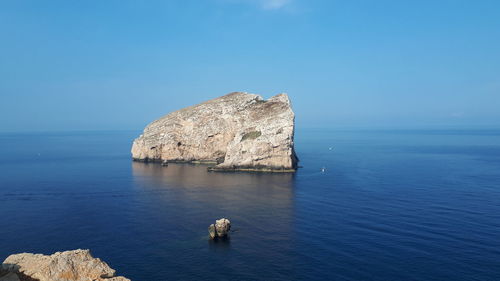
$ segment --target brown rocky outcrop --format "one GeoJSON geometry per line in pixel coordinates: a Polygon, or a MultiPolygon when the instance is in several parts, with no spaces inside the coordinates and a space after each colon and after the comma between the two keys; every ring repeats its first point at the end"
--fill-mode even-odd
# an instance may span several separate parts
{"type": "Polygon", "coordinates": [[[115,276],[115,270],[111,268],[104,262],[97,258],[92,257],[89,250],[78,250],[59,252],[50,255],[37,254],[27,253],[15,254],[7,257],[0,268],[0,281],[94,281],[131,281],[125,277],[115,276]]]}

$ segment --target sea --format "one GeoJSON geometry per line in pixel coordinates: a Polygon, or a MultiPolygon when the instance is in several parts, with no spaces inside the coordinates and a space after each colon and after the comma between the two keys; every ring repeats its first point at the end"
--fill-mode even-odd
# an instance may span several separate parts
{"type": "Polygon", "coordinates": [[[0,261],[13,253],[28,252],[50,254],[60,250],[90,249],[93,255],[105,261],[121,275],[137,281],[186,280],[444,280],[500,280],[500,130],[382,130],[300,129],[296,130],[295,145],[301,168],[294,174],[208,172],[205,165],[171,164],[167,167],[131,161],[130,148],[139,131],[21,133],[0,133],[0,261]],[[215,241],[208,240],[207,227],[223,216],[232,222],[230,239],[215,241]]]}

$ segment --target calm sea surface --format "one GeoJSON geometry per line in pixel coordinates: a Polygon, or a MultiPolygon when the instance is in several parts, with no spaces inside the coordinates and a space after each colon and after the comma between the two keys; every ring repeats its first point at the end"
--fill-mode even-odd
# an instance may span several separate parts
{"type": "Polygon", "coordinates": [[[295,174],[208,173],[205,166],[171,164],[168,168],[155,164],[132,163],[129,152],[132,140],[140,132],[98,132],[26,134],[0,134],[0,261],[11,254],[21,252],[49,253],[78,248],[90,248],[94,255],[104,260],[120,274],[135,280],[479,280],[500,280],[500,131],[436,131],[367,131],[299,130],[296,134],[296,148],[302,168],[295,174]],[[233,229],[230,240],[216,243],[207,240],[207,226],[221,216],[230,218],[233,229]]]}

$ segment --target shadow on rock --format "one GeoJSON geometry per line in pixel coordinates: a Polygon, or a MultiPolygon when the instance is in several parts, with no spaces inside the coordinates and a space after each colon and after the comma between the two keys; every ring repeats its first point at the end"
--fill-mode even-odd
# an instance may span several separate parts
{"type": "Polygon", "coordinates": [[[19,271],[19,266],[15,264],[11,264],[3,263],[0,267],[0,281],[40,281],[39,279],[35,279],[28,276],[20,272],[19,271]],[[10,269],[11,270],[6,270],[6,269],[10,269]]]}

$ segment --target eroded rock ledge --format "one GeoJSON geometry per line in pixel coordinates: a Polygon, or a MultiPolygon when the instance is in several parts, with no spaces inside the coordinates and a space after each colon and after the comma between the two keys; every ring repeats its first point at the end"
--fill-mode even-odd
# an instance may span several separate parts
{"type": "Polygon", "coordinates": [[[97,258],[92,257],[89,250],[83,250],[79,249],[74,251],[57,252],[51,255],[36,254],[28,253],[15,254],[6,258],[0,268],[0,281],[66,281],[70,280],[75,281],[88,281],[92,280],[103,281],[130,281],[129,279],[119,276],[115,276],[115,270],[111,268],[104,262],[97,258]]]}
{"type": "Polygon", "coordinates": [[[258,95],[240,92],[235,92],[224,96],[170,113],[151,123],[146,127],[142,135],[133,142],[132,151],[132,157],[135,161],[210,163],[215,165],[208,170],[219,171],[255,171],[278,172],[294,172],[298,162],[294,149],[294,115],[289,98],[286,94],[279,94],[267,100],[258,95]]]}

